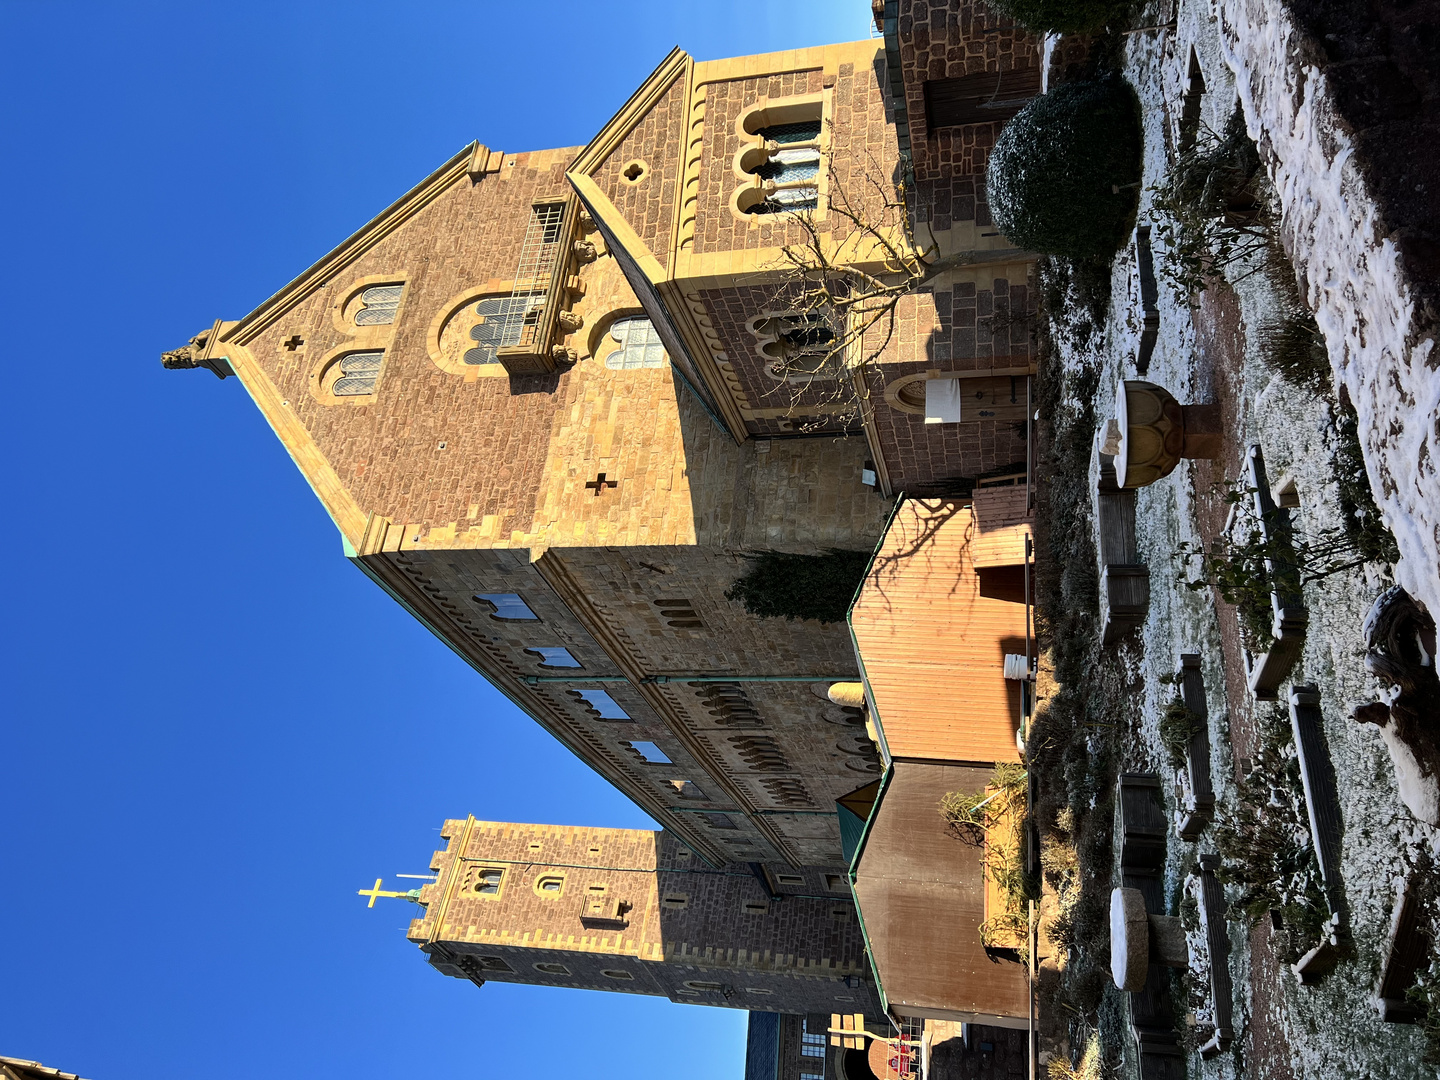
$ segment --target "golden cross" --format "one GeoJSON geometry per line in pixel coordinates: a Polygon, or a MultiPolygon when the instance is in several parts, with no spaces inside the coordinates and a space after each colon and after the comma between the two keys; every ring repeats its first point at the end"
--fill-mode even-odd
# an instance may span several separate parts
{"type": "Polygon", "coordinates": [[[411,898],[412,894],[408,892],[384,891],[380,889],[383,879],[377,878],[371,890],[359,890],[357,895],[370,897],[367,907],[373,908],[377,898],[381,897],[396,898],[411,898]]]}

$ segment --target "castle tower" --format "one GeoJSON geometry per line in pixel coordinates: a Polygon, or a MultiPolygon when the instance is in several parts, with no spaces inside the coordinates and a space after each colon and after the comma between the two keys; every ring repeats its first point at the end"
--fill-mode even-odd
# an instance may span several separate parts
{"type": "Polygon", "coordinates": [[[658,995],[680,1002],[822,1017],[835,1013],[882,1015],[848,885],[842,875],[757,864],[710,867],[668,832],[484,822],[472,818],[446,821],[441,833],[448,846],[435,853],[431,867],[439,879],[420,892],[426,914],[412,923],[408,934],[439,972],[481,984],[490,980],[658,995]]]}

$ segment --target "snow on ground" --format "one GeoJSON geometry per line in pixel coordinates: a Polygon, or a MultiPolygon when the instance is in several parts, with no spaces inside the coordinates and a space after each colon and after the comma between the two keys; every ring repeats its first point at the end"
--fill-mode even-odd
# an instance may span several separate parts
{"type": "MultiPolygon", "coordinates": [[[[1371,479],[1390,476],[1381,507],[1405,554],[1399,581],[1434,611],[1440,611],[1440,588],[1435,579],[1440,493],[1432,424],[1440,395],[1440,375],[1426,367],[1433,343],[1408,341],[1413,314],[1392,244],[1378,235],[1344,139],[1327,118],[1323,80],[1305,68],[1276,4],[1259,0],[1217,0],[1218,9],[1182,0],[1175,31],[1131,36],[1125,70],[1141,97],[1145,126],[1145,168],[1140,221],[1148,219],[1149,187],[1160,182],[1173,149],[1192,47],[1205,73],[1205,123],[1218,132],[1239,99],[1282,198],[1286,244],[1300,266],[1338,374],[1358,409],[1371,479]]],[[[1393,770],[1377,729],[1348,720],[1350,705],[1380,696],[1363,663],[1362,620],[1371,602],[1389,583],[1382,568],[1370,567],[1306,586],[1310,625],[1302,660],[1288,683],[1318,683],[1329,748],[1339,781],[1344,831],[1342,869],[1354,952],[1317,986],[1302,987],[1287,969],[1278,980],[1278,1000],[1260,1000],[1287,1040],[1294,1076],[1401,1078],[1423,1075],[1419,1029],[1380,1022],[1372,998],[1396,886],[1421,849],[1436,846],[1436,831],[1415,822],[1399,801],[1393,770]]],[[[1124,763],[1174,777],[1158,733],[1158,720],[1175,689],[1159,680],[1175,672],[1180,652],[1200,652],[1211,718],[1212,764],[1219,803],[1235,800],[1235,756],[1228,737],[1232,723],[1253,717],[1256,703],[1227,701],[1220,627],[1209,592],[1187,591],[1176,582],[1178,547],[1199,541],[1194,465],[1185,461],[1171,476],[1137,493],[1137,541],[1151,572],[1151,601],[1138,641],[1121,645],[1120,662],[1144,678],[1143,760],[1124,763]]],[[[1282,380],[1263,360],[1255,331],[1280,316],[1284,299],[1262,272],[1243,277],[1243,269],[1230,274],[1246,333],[1244,360],[1234,378],[1242,408],[1239,443],[1262,445],[1271,479],[1293,475],[1301,500],[1297,526],[1308,532],[1338,524],[1339,503],[1332,465],[1335,441],[1329,403],[1282,380]]],[[[1200,361],[1193,311],[1161,284],[1161,335],[1146,378],[1167,387],[1183,403],[1215,400],[1212,374],[1200,361]]],[[[1116,257],[1112,311],[1102,352],[1101,412],[1120,379],[1134,377],[1140,296],[1133,247],[1116,257]]],[[[1231,1051],[1204,1063],[1192,1054],[1189,1074],[1213,1079],[1260,1075],[1246,1059],[1253,965],[1277,965],[1273,955],[1251,956],[1246,928],[1231,924],[1236,1039],[1231,1051]]],[[[1197,845],[1171,838],[1166,894],[1176,899],[1199,852],[1214,849],[1208,832],[1197,845]]],[[[1226,476],[1239,475],[1239,461],[1226,461],[1226,476]]]]}
{"type": "Polygon", "coordinates": [[[1440,359],[1432,336],[1420,332],[1416,307],[1394,243],[1382,231],[1354,158],[1354,142],[1334,114],[1326,75],[1306,58],[1312,54],[1283,7],[1272,0],[1215,0],[1220,43],[1227,66],[1239,76],[1236,84],[1250,133],[1260,146],[1283,207],[1285,243],[1305,282],[1308,299],[1325,334],[1338,381],[1347,388],[1359,415],[1369,473],[1386,521],[1403,553],[1396,580],[1433,612],[1440,612],[1440,436],[1435,420],[1440,411],[1440,359]]]}

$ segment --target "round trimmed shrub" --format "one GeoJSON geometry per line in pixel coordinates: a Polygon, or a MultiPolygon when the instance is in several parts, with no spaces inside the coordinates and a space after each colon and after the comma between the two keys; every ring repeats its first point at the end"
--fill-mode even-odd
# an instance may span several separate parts
{"type": "Polygon", "coordinates": [[[1129,0],[989,0],[989,6],[1036,34],[1055,33],[1093,32],[1128,21],[1133,5],[1129,0]]]}
{"type": "Polygon", "coordinates": [[[1074,258],[1111,257],[1125,240],[1135,214],[1141,166],[1141,134],[1138,102],[1132,89],[1119,77],[1065,84],[1034,100],[1012,119],[1002,131],[988,159],[987,198],[994,224],[1014,243],[1034,251],[1074,258]]]}

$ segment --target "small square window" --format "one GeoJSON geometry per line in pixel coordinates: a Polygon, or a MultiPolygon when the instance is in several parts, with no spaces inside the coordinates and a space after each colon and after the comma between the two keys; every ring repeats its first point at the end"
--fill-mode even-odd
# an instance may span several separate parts
{"type": "Polygon", "coordinates": [[[568,668],[577,669],[583,665],[571,655],[567,648],[561,647],[527,647],[525,651],[537,654],[540,658],[540,666],[548,668],[568,668]]]}
{"type": "Polygon", "coordinates": [[[671,779],[670,783],[682,799],[699,800],[704,800],[706,797],[703,791],[691,781],[682,779],[671,779]]]}
{"type": "Polygon", "coordinates": [[[849,892],[849,887],[847,879],[843,875],[825,874],[825,886],[828,891],[837,892],[849,892]]]}
{"type": "Polygon", "coordinates": [[[670,764],[674,762],[652,741],[630,741],[622,744],[634,751],[647,763],[659,763],[670,764]]]}
{"type": "Polygon", "coordinates": [[[492,618],[503,620],[538,620],[538,618],[517,593],[482,593],[474,595],[476,600],[487,602],[494,608],[492,618]]]}
{"type": "Polygon", "coordinates": [[[804,885],[804,877],[799,875],[777,874],[776,879],[778,884],[786,886],[799,887],[804,885]]]}

